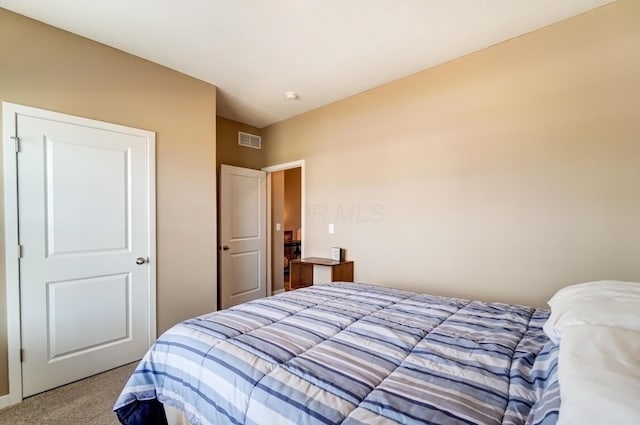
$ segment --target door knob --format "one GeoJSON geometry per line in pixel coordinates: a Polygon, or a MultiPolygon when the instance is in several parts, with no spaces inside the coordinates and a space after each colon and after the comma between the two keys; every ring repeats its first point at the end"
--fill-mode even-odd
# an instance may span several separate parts
{"type": "Polygon", "coordinates": [[[222,248],[223,250],[227,251],[231,248],[227,245],[224,245],[222,248]]]}
{"type": "Polygon", "coordinates": [[[138,257],[136,260],[136,264],[138,265],[142,265],[142,264],[146,263],[147,260],[146,259],[142,257],[138,257]]]}

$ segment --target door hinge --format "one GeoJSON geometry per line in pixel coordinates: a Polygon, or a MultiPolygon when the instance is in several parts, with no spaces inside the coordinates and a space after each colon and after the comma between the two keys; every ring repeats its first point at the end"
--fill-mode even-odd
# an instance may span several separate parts
{"type": "Polygon", "coordinates": [[[11,136],[10,138],[14,140],[15,144],[15,149],[16,153],[19,153],[20,151],[20,137],[16,136],[11,136]]]}
{"type": "Polygon", "coordinates": [[[20,351],[20,362],[24,362],[24,349],[21,348],[20,351]]]}
{"type": "Polygon", "coordinates": [[[17,248],[17,255],[19,259],[22,258],[23,254],[23,250],[22,245],[18,245],[17,248]]]}

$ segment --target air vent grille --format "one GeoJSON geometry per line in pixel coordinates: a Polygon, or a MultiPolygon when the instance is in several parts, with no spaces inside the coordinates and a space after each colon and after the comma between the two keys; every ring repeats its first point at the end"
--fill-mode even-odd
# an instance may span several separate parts
{"type": "Polygon", "coordinates": [[[242,146],[249,147],[256,149],[261,149],[261,137],[259,136],[243,132],[238,132],[238,144],[242,146]]]}

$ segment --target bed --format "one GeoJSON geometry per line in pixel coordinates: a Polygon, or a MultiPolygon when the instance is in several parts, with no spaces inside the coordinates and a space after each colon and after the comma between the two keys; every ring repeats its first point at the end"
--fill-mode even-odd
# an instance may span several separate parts
{"type": "Polygon", "coordinates": [[[542,330],[550,311],[521,306],[441,297],[358,283],[332,283],[305,288],[251,302],[182,322],[162,335],[143,358],[123,390],[114,407],[121,424],[130,425],[166,423],[163,405],[182,411],[191,425],[250,424],[255,425],[278,424],[553,424],[557,421],[560,398],[557,377],[558,346],[549,340],[542,330]]]}

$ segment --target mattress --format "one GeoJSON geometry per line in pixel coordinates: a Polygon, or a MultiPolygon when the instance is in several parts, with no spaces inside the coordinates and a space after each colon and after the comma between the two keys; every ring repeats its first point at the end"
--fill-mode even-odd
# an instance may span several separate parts
{"type": "Polygon", "coordinates": [[[141,361],[123,390],[114,407],[122,425],[164,423],[163,404],[182,411],[192,425],[248,424],[252,425],[287,424],[555,424],[560,403],[557,375],[558,347],[548,339],[541,329],[550,312],[529,307],[441,297],[358,283],[332,283],[309,287],[254,301],[182,322],[162,335],[141,361]]]}

